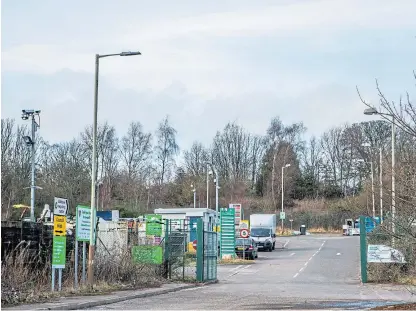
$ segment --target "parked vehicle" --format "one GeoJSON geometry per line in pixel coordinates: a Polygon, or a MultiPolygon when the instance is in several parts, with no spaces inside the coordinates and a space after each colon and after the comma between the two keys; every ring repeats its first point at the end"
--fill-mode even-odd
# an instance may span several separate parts
{"type": "Polygon", "coordinates": [[[275,231],[276,231],[276,214],[252,214],[250,217],[250,236],[257,244],[259,250],[267,250],[270,252],[275,249],[276,237],[275,231]]]}
{"type": "Polygon", "coordinates": [[[243,253],[244,254],[244,258],[243,259],[247,258],[252,260],[256,258],[258,258],[258,250],[257,243],[251,238],[237,238],[236,241],[236,245],[235,249],[236,251],[236,255],[239,257],[243,257],[243,253]]]}

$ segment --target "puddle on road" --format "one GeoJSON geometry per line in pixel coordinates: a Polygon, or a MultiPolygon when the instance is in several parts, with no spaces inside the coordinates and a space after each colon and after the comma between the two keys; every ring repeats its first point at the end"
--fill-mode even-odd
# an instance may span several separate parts
{"type": "Polygon", "coordinates": [[[299,302],[266,303],[253,305],[246,305],[242,306],[243,309],[270,310],[288,310],[292,309],[313,310],[323,310],[327,309],[332,310],[358,310],[369,309],[378,307],[402,304],[407,303],[403,301],[372,301],[361,301],[313,301],[301,303],[299,302]]]}

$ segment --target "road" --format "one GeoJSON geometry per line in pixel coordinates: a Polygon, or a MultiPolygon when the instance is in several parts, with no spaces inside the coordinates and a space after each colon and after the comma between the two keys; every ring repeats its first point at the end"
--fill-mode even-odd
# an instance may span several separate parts
{"type": "Polygon", "coordinates": [[[282,309],[362,309],[396,301],[409,301],[411,294],[404,292],[398,292],[371,285],[361,285],[359,277],[359,237],[351,237],[314,235],[280,238],[275,251],[271,252],[261,252],[257,261],[253,265],[226,266],[218,266],[218,272],[219,284],[195,288],[153,297],[131,300],[99,307],[95,309],[188,310],[259,310],[282,309]]]}

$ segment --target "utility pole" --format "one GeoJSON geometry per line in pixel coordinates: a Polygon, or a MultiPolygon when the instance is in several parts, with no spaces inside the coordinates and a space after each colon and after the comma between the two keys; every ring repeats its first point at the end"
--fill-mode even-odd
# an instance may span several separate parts
{"type": "Polygon", "coordinates": [[[209,208],[209,164],[207,164],[207,169],[206,167],[207,171],[206,182],[207,190],[206,205],[207,208],[209,208]]]}
{"type": "Polygon", "coordinates": [[[380,146],[380,178],[379,182],[380,184],[380,222],[382,225],[383,221],[383,185],[382,176],[383,164],[382,153],[382,149],[380,146]]]}
{"type": "Polygon", "coordinates": [[[375,200],[374,183],[374,175],[373,162],[372,159],[370,163],[371,169],[371,175],[372,191],[372,208],[373,220],[376,216],[375,207],[375,200]]]}
{"type": "Polygon", "coordinates": [[[395,241],[394,236],[396,231],[395,228],[395,216],[396,212],[395,203],[395,119],[393,115],[392,116],[392,147],[391,145],[392,151],[392,179],[392,208],[392,232],[393,234],[392,243],[393,248],[394,246],[395,241]]]}
{"type": "Polygon", "coordinates": [[[35,177],[36,171],[36,151],[35,146],[36,140],[35,135],[36,131],[40,126],[40,124],[36,123],[35,116],[38,116],[39,118],[40,110],[35,110],[22,110],[22,119],[27,120],[31,117],[31,136],[25,136],[23,137],[25,141],[26,145],[31,147],[31,187],[30,185],[31,193],[31,202],[30,219],[32,222],[36,222],[35,213],[35,197],[36,181],[35,177]]]}
{"type": "MultiPolygon", "coordinates": [[[[290,167],[291,164],[286,164],[286,165],[282,167],[282,191],[281,195],[282,197],[281,208],[282,214],[284,211],[284,169],[288,167],[290,167]]],[[[283,235],[284,229],[284,220],[282,217],[281,221],[282,233],[283,235]]]]}
{"type": "Polygon", "coordinates": [[[193,208],[196,208],[196,187],[195,189],[194,185],[191,185],[193,193],[193,208]]]}

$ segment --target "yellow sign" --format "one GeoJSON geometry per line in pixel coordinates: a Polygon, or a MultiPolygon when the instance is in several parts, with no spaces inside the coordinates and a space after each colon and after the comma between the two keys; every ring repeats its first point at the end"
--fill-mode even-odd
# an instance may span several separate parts
{"type": "Polygon", "coordinates": [[[241,220],[240,225],[240,229],[249,229],[249,220],[241,220]]]}
{"type": "Polygon", "coordinates": [[[54,215],[54,231],[53,235],[56,236],[66,236],[66,216],[54,215]]]}

